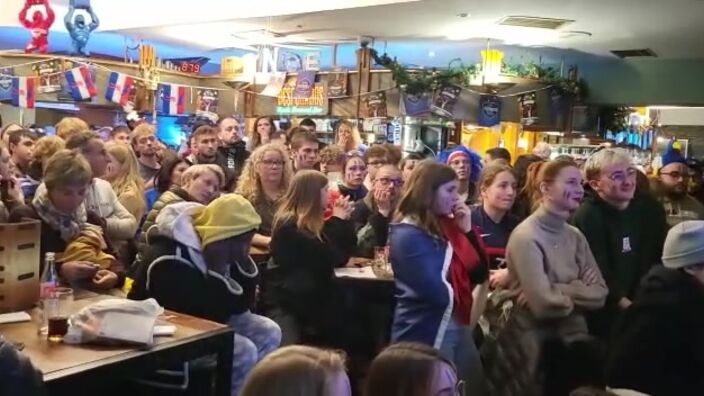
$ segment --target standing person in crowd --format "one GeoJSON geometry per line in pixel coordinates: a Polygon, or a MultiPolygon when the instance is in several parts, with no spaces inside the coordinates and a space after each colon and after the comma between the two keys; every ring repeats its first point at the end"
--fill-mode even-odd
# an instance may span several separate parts
{"type": "Polygon", "coordinates": [[[95,132],[85,131],[73,134],[66,142],[66,148],[80,152],[90,164],[93,175],[93,179],[86,193],[84,203],[87,210],[96,214],[105,221],[106,237],[112,243],[131,240],[135,235],[139,223],[135,218],[119,201],[109,182],[100,179],[105,173],[108,161],[106,149],[102,140],[95,132]]]}
{"type": "Polygon", "coordinates": [[[386,147],[388,154],[388,163],[395,166],[399,166],[400,163],[403,158],[403,153],[398,145],[393,144],[389,143],[383,143],[384,147],[386,147]]]}
{"type": "Polygon", "coordinates": [[[367,190],[371,189],[373,181],[377,171],[383,165],[391,163],[389,156],[389,152],[386,146],[382,145],[372,145],[366,152],[364,155],[365,162],[367,166],[368,173],[364,181],[364,185],[367,190]]]}
{"type": "Polygon", "coordinates": [[[130,145],[131,142],[130,135],[132,131],[125,125],[120,125],[113,128],[110,132],[110,137],[109,141],[113,142],[122,143],[120,144],[130,145]]]}
{"type": "Polygon", "coordinates": [[[668,233],[664,244],[662,260],[664,266],[652,267],[641,283],[641,287],[632,304],[626,311],[616,333],[607,366],[607,382],[609,386],[627,388],[657,396],[675,396],[699,394],[704,387],[704,378],[701,374],[704,370],[704,342],[701,336],[704,332],[704,318],[700,313],[704,311],[704,250],[701,245],[704,238],[704,221],[684,221],[672,227],[668,233]]]}
{"type": "Polygon", "coordinates": [[[148,213],[152,209],[156,201],[161,195],[172,187],[180,187],[182,175],[192,164],[188,160],[175,156],[171,156],[162,161],[161,168],[153,181],[154,187],[146,190],[145,192],[146,210],[148,213]]]}
{"type": "Polygon", "coordinates": [[[265,287],[271,294],[274,308],[270,315],[282,328],[284,345],[301,342],[304,330],[313,331],[320,339],[330,342],[340,336],[339,320],[340,306],[333,283],[334,268],[345,266],[356,249],[356,241],[353,225],[349,220],[353,206],[345,196],[335,202],[332,217],[325,222],[324,215],[328,194],[328,180],[321,172],[305,170],[295,174],[274,218],[271,245],[273,266],[270,270],[270,284],[265,287]]]}
{"type": "Polygon", "coordinates": [[[19,222],[27,218],[41,220],[40,257],[45,257],[45,252],[55,252],[57,256],[57,270],[62,279],[70,283],[103,290],[121,286],[124,280],[123,266],[116,260],[102,252],[92,255],[102,260],[94,260],[66,258],[77,256],[75,242],[81,237],[83,246],[80,250],[90,250],[90,246],[101,248],[105,244],[104,235],[103,219],[96,213],[86,209],[84,205],[93,180],[91,167],[83,155],[75,151],[61,150],[48,160],[42,186],[37,192],[30,204],[16,207],[10,215],[10,222],[19,222]],[[87,238],[95,244],[85,243],[87,238]],[[68,248],[73,245],[71,253],[68,248]]]}
{"type": "Polygon", "coordinates": [[[662,155],[662,167],[658,169],[657,178],[654,182],[653,191],[655,195],[662,204],[665,210],[667,217],[667,223],[671,227],[683,221],[690,220],[704,220],[704,205],[688,194],[688,184],[690,177],[689,171],[686,161],[679,151],[670,147],[666,153],[662,155]]]}
{"type": "Polygon", "coordinates": [[[314,120],[313,120],[309,118],[305,118],[299,123],[298,127],[312,133],[315,133],[317,129],[317,125],[314,120]]]}
{"type": "Polygon", "coordinates": [[[233,191],[236,182],[234,170],[228,169],[227,160],[218,150],[218,129],[208,126],[200,126],[193,133],[193,152],[189,158],[193,164],[213,164],[220,167],[225,177],[225,182],[223,186],[225,191],[233,191]]]}
{"type": "Polygon", "coordinates": [[[8,146],[12,162],[15,166],[16,174],[17,178],[22,178],[26,177],[32,157],[33,148],[37,139],[37,135],[29,130],[21,129],[10,133],[8,146]]]}
{"type": "Polygon", "coordinates": [[[547,142],[543,142],[541,141],[536,144],[532,151],[532,154],[538,157],[543,160],[550,160],[550,157],[552,152],[552,148],[547,142]]]}
{"type": "Polygon", "coordinates": [[[319,143],[315,134],[307,132],[300,132],[292,135],[291,140],[291,152],[293,159],[294,172],[297,172],[301,170],[313,170],[318,160],[319,143]]]}
{"type": "Polygon", "coordinates": [[[258,268],[249,256],[250,244],[255,231],[259,225],[260,219],[251,204],[238,194],[224,194],[205,206],[195,203],[178,203],[165,208],[157,218],[158,236],[153,238],[143,256],[129,298],[139,300],[154,298],[165,308],[214,321],[227,324],[235,330],[232,375],[232,394],[237,395],[248,373],[257,362],[280,345],[282,331],[272,320],[252,313],[258,280],[258,268]]]}
{"type": "MultiPolygon", "coordinates": [[[[538,182],[538,176],[542,168],[546,163],[546,161],[538,160],[529,164],[522,176],[518,174],[518,195],[515,203],[512,212],[519,220],[523,220],[532,214],[538,208],[540,201],[540,194],[538,182]]],[[[518,168],[514,168],[516,171],[518,168]]]]}
{"type": "Polygon", "coordinates": [[[246,149],[246,143],[242,140],[241,127],[239,121],[233,117],[223,117],[218,124],[219,132],[218,136],[220,143],[219,151],[221,156],[225,158],[225,162],[228,172],[233,174],[234,180],[237,181],[242,173],[246,161],[250,154],[246,149]]]}
{"type": "Polygon", "coordinates": [[[384,165],[379,170],[369,193],[361,200],[355,203],[351,218],[357,231],[358,257],[374,257],[374,247],[383,247],[387,245],[389,225],[404,183],[399,169],[392,165],[384,165]]]}
{"type": "Polygon", "coordinates": [[[86,122],[79,118],[75,117],[63,117],[55,126],[56,137],[57,136],[65,141],[66,141],[73,135],[77,133],[90,130],[89,126],[86,122]]]}
{"type": "Polygon", "coordinates": [[[269,143],[272,135],[276,131],[276,127],[272,117],[268,116],[259,116],[255,121],[253,125],[253,131],[251,134],[251,139],[249,143],[248,151],[252,152],[259,146],[263,144],[269,143]]]}
{"type": "Polygon", "coordinates": [[[486,150],[483,160],[485,166],[497,160],[503,161],[507,165],[511,165],[511,155],[509,151],[505,148],[501,147],[497,147],[486,150]]]}
{"type": "MultiPolygon", "coordinates": [[[[603,308],[608,291],[585,237],[579,230],[566,222],[578,207],[584,195],[581,172],[573,161],[559,160],[547,162],[538,176],[541,203],[538,210],[516,227],[509,240],[506,252],[511,289],[495,291],[492,295],[492,307],[510,311],[510,320],[491,337],[497,342],[487,342],[484,349],[487,377],[494,394],[505,394],[511,389],[522,389],[528,395],[563,395],[583,384],[579,382],[581,373],[571,369],[576,360],[576,353],[590,348],[592,344],[583,312],[603,308]]],[[[486,317],[492,317],[490,309],[486,317]]]]}
{"type": "Polygon", "coordinates": [[[477,191],[476,184],[480,176],[482,168],[481,165],[481,159],[479,155],[462,145],[442,151],[438,156],[438,161],[445,164],[449,165],[456,173],[460,186],[459,192],[462,199],[468,206],[475,202],[477,195],[477,191]]]}
{"type": "Polygon", "coordinates": [[[107,170],[103,178],[111,183],[112,187],[120,202],[138,221],[141,221],[146,209],[144,194],[144,183],[139,171],[139,164],[136,156],[129,146],[122,143],[112,142],[107,142],[106,147],[108,158],[107,170]]]}
{"type": "Polygon", "coordinates": [[[363,154],[366,149],[362,142],[359,132],[351,122],[344,120],[340,120],[335,126],[334,133],[336,145],[341,148],[345,153],[349,153],[355,151],[363,154]]]}
{"type": "Polygon", "coordinates": [[[171,185],[165,192],[160,195],[147,215],[143,224],[139,242],[139,251],[142,252],[147,244],[147,235],[154,224],[159,214],[166,206],[180,202],[197,202],[205,206],[218,196],[219,192],[224,181],[224,175],[220,167],[210,164],[205,165],[194,165],[187,168],[180,177],[180,185],[171,185]]]}
{"type": "Polygon", "coordinates": [[[510,235],[519,222],[510,212],[517,195],[517,180],[510,166],[500,161],[490,163],[483,170],[478,184],[479,188],[479,193],[481,200],[479,204],[472,208],[472,224],[478,228],[483,240],[490,263],[490,288],[508,287],[508,270],[505,263],[506,248],[510,235]]]}
{"type": "Polygon", "coordinates": [[[132,131],[131,139],[132,147],[138,158],[138,171],[144,183],[146,188],[152,187],[154,178],[158,173],[161,166],[160,162],[157,156],[157,141],[154,126],[149,124],[141,124],[132,131]]]}
{"type": "Polygon", "coordinates": [[[376,357],[370,367],[364,387],[364,396],[445,396],[464,395],[471,396],[475,393],[465,393],[465,383],[458,379],[458,374],[453,363],[444,357],[435,349],[424,344],[401,342],[389,346],[376,357]]]}
{"type": "Polygon", "coordinates": [[[368,189],[364,186],[364,182],[367,172],[367,167],[362,156],[358,153],[346,154],[343,164],[343,177],[341,182],[337,186],[337,191],[339,195],[334,193],[331,195],[335,196],[334,202],[338,196],[349,197],[350,202],[354,203],[363,199],[368,193],[368,189]]]}
{"type": "Polygon", "coordinates": [[[24,197],[18,180],[12,173],[10,155],[8,150],[0,144],[0,223],[4,223],[8,220],[10,212],[16,207],[24,204],[24,197]]]}
{"type": "Polygon", "coordinates": [[[245,197],[254,207],[261,219],[261,224],[251,243],[254,247],[269,253],[272,231],[273,220],[281,199],[290,184],[293,173],[290,162],[282,146],[270,143],[258,147],[252,154],[246,163],[236,192],[245,197]]]}
{"type": "Polygon", "coordinates": [[[449,167],[432,161],[425,161],[420,163],[405,186],[396,211],[396,219],[400,222],[391,226],[389,239],[391,264],[394,272],[397,302],[392,327],[392,342],[409,341],[420,342],[438,349],[443,356],[455,364],[462,379],[467,382],[468,394],[484,394],[484,383],[482,365],[472,336],[472,332],[483,310],[488,280],[488,260],[479,236],[472,226],[470,208],[460,199],[458,174],[449,167]]]}
{"type": "Polygon", "coordinates": [[[345,365],[345,356],[338,352],[300,345],[294,345],[280,348],[268,355],[254,367],[247,378],[239,396],[352,396],[350,381],[347,375],[345,365]]]}
{"type": "Polygon", "coordinates": [[[591,333],[607,341],[617,317],[631,305],[641,279],[652,266],[660,262],[663,245],[667,231],[665,213],[661,205],[651,197],[636,193],[636,177],[637,169],[633,166],[630,154],[626,150],[615,148],[606,148],[592,155],[586,162],[584,171],[588,184],[584,200],[573,217],[573,223],[585,236],[608,287],[609,292],[604,309],[596,312],[588,316],[591,333]]]}
{"type": "Polygon", "coordinates": [[[4,147],[9,147],[9,139],[10,133],[15,131],[24,129],[24,128],[21,124],[17,123],[8,123],[7,125],[3,126],[2,130],[0,132],[0,136],[1,142],[4,147]]]}
{"type": "Polygon", "coordinates": [[[329,145],[320,151],[320,171],[327,176],[329,180],[340,181],[342,180],[342,172],[345,159],[345,152],[338,145],[329,145]]]}
{"type": "Polygon", "coordinates": [[[424,160],[422,153],[412,152],[407,155],[400,161],[399,168],[401,169],[402,173],[403,180],[405,181],[409,180],[411,174],[417,165],[420,161],[424,160]]]}
{"type": "Polygon", "coordinates": [[[31,161],[25,178],[19,180],[26,201],[30,202],[34,195],[36,190],[43,178],[43,173],[48,159],[57,152],[65,148],[65,141],[57,136],[44,136],[37,140],[33,148],[31,161]]]}
{"type": "Polygon", "coordinates": [[[284,131],[280,130],[273,133],[271,139],[270,138],[271,143],[279,144],[285,147],[286,148],[288,148],[289,144],[289,135],[284,131]]]}

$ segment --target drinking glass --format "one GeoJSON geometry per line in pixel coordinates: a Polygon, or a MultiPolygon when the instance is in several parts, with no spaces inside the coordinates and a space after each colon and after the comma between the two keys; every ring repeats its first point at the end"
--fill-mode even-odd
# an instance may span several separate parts
{"type": "Polygon", "coordinates": [[[47,337],[50,342],[61,342],[68,329],[68,319],[71,313],[74,298],[72,288],[58,287],[54,293],[55,298],[47,300],[47,305],[45,309],[45,315],[47,315],[48,327],[47,337]]]}

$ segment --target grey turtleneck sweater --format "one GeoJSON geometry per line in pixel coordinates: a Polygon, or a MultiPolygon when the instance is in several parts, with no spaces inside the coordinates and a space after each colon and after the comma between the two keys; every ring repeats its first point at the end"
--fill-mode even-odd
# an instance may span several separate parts
{"type": "Polygon", "coordinates": [[[598,309],[604,305],[608,290],[585,237],[578,229],[568,224],[566,220],[548,211],[542,206],[514,229],[507,246],[507,262],[512,283],[516,289],[520,288],[525,295],[530,309],[536,318],[563,318],[570,315],[575,307],[587,309],[598,309]]]}

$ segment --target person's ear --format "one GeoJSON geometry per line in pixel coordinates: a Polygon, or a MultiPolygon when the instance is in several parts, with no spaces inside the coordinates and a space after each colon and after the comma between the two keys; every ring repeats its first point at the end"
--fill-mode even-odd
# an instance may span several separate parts
{"type": "Polygon", "coordinates": [[[598,192],[599,190],[599,181],[597,180],[591,180],[587,181],[587,183],[593,190],[598,192]]]}

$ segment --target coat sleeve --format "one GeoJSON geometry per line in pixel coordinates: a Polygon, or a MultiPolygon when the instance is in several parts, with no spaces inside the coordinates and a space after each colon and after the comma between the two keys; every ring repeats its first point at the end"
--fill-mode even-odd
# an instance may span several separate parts
{"type": "Polygon", "coordinates": [[[134,192],[129,192],[123,194],[119,196],[118,200],[123,206],[135,219],[139,223],[143,217],[146,206],[146,203],[144,197],[139,195],[134,192]]]}
{"type": "Polygon", "coordinates": [[[325,222],[323,229],[323,234],[332,254],[333,262],[335,267],[341,267],[347,264],[348,260],[353,256],[357,249],[357,239],[352,222],[348,220],[343,220],[333,216],[325,222]]]}
{"type": "Polygon", "coordinates": [[[571,297],[575,305],[587,309],[598,309],[604,306],[609,290],[601,274],[589,247],[586,238],[576,229],[578,239],[577,246],[577,263],[579,267],[579,279],[573,281],[568,284],[561,284],[557,286],[562,292],[571,297]]]}
{"type": "Polygon", "coordinates": [[[571,299],[552,284],[545,271],[544,264],[545,260],[544,253],[537,244],[530,236],[517,233],[514,233],[510,238],[507,249],[507,259],[509,270],[516,277],[527,300],[531,312],[538,318],[557,318],[569,316],[574,307],[571,299]]]}
{"type": "Polygon", "coordinates": [[[135,218],[120,202],[112,189],[104,190],[113,208],[112,214],[106,219],[107,227],[107,233],[109,238],[115,240],[124,240],[134,238],[138,225],[135,218]]]}

